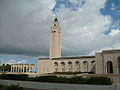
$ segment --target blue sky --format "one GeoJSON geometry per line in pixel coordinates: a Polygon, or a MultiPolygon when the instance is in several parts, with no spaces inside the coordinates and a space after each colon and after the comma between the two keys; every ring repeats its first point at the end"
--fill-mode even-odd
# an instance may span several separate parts
{"type": "Polygon", "coordinates": [[[108,31],[106,31],[106,35],[107,34],[113,29],[119,29],[120,31],[120,0],[107,0],[106,3],[105,7],[101,9],[101,13],[104,15],[110,15],[112,19],[112,23],[108,31]],[[115,25],[115,26],[114,27],[114,25],[115,25]]]}
{"type": "Polygon", "coordinates": [[[94,55],[96,51],[97,52],[102,51],[100,50],[115,49],[120,49],[120,0],[54,0],[43,0],[45,1],[40,0],[36,0],[32,1],[28,0],[1,0],[0,3],[0,56],[1,64],[6,63],[36,63],[38,58],[41,57],[48,57],[49,55],[49,31],[55,16],[57,16],[60,23],[60,25],[62,29],[62,56],[66,57],[69,56],[73,56],[94,55]]]}

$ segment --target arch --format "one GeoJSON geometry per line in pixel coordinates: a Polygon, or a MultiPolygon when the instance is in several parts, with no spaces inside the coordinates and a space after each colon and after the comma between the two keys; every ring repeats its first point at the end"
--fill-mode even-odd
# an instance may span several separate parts
{"type": "Polygon", "coordinates": [[[23,65],[22,67],[22,74],[24,72],[23,65]]]}
{"type": "Polygon", "coordinates": [[[84,66],[84,72],[88,72],[88,62],[86,61],[83,62],[84,66]]]}
{"type": "Polygon", "coordinates": [[[75,62],[76,68],[76,72],[79,72],[80,70],[80,62],[78,61],[75,62]]]}
{"type": "Polygon", "coordinates": [[[91,70],[90,71],[94,73],[96,73],[96,69],[95,66],[96,68],[96,63],[93,59],[93,61],[91,61],[91,70]]]}
{"type": "Polygon", "coordinates": [[[58,72],[58,62],[54,62],[55,72],[58,72]]]}
{"type": "Polygon", "coordinates": [[[30,69],[28,65],[26,68],[27,68],[27,72],[29,72],[30,69]]]}
{"type": "Polygon", "coordinates": [[[62,72],[65,72],[65,62],[61,62],[61,68],[62,72]]]}
{"type": "Polygon", "coordinates": [[[32,74],[33,70],[32,65],[30,68],[30,71],[32,74]]]}
{"type": "Polygon", "coordinates": [[[65,65],[65,62],[61,62],[61,65],[65,65]]]}
{"type": "Polygon", "coordinates": [[[94,59],[92,62],[91,60],[91,64],[94,65],[95,63],[94,59]]]}
{"type": "Polygon", "coordinates": [[[68,63],[69,65],[73,63],[71,62],[70,60],[68,63]]]}
{"type": "Polygon", "coordinates": [[[107,72],[108,74],[113,73],[113,63],[110,61],[108,61],[107,64],[107,72]]]}
{"type": "Polygon", "coordinates": [[[76,61],[75,64],[77,65],[81,62],[78,61],[76,61]]]}
{"type": "Polygon", "coordinates": [[[18,73],[19,71],[18,68],[19,69],[17,65],[17,71],[18,73]]]}
{"type": "Polygon", "coordinates": [[[27,69],[25,65],[24,70],[25,74],[27,70],[25,69],[27,69]]]}
{"type": "Polygon", "coordinates": [[[120,55],[118,58],[118,73],[120,73],[120,55]]]}
{"type": "Polygon", "coordinates": [[[58,62],[54,62],[54,65],[57,66],[58,64],[58,62]]]}
{"type": "Polygon", "coordinates": [[[14,72],[14,67],[12,67],[12,72],[14,72]]]}
{"type": "Polygon", "coordinates": [[[21,73],[21,67],[19,65],[19,73],[21,73]]]}
{"type": "Polygon", "coordinates": [[[72,72],[72,62],[70,60],[68,63],[68,71],[71,72],[72,72]]]}
{"type": "Polygon", "coordinates": [[[14,72],[16,72],[16,67],[14,67],[14,72]]]}

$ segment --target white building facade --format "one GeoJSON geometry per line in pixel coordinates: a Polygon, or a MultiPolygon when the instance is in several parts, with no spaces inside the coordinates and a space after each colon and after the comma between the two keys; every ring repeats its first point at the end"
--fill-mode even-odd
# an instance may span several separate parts
{"type": "Polygon", "coordinates": [[[59,26],[59,23],[56,17],[55,19],[52,26],[50,34],[50,47],[49,58],[39,58],[38,63],[38,73],[46,73],[63,72],[92,72],[98,74],[120,74],[120,50],[106,50],[95,54],[95,56],[89,56],[73,57],[61,57],[61,30],[59,26]]]}
{"type": "Polygon", "coordinates": [[[35,70],[35,65],[33,64],[12,64],[11,67],[11,73],[33,73],[35,70]]]}

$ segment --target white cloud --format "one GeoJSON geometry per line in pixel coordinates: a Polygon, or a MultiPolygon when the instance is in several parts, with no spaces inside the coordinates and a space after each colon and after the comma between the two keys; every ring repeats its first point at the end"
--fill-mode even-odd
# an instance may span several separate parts
{"type": "Polygon", "coordinates": [[[0,65],[5,64],[24,64],[29,63],[25,60],[19,60],[19,61],[12,59],[14,60],[0,60],[0,65]]]}
{"type": "MultiPolygon", "coordinates": [[[[34,55],[38,54],[42,56],[47,55],[48,55],[49,49],[49,37],[50,27],[54,18],[54,16],[51,12],[55,4],[55,0],[25,0],[24,2],[21,0],[19,2],[19,4],[16,0],[12,0],[15,2],[11,2],[11,5],[7,0],[7,4],[4,3],[0,4],[0,12],[2,12],[0,16],[0,18],[2,22],[0,22],[0,28],[1,32],[0,39],[1,44],[0,47],[4,51],[1,51],[5,53],[22,54],[30,54],[34,55]]],[[[119,48],[120,44],[120,33],[117,33],[119,32],[112,30],[111,34],[105,35],[102,33],[108,30],[109,26],[112,22],[111,17],[109,16],[105,16],[100,13],[100,8],[104,8],[106,0],[86,0],[85,4],[79,8],[78,9],[77,11],[72,11],[68,8],[66,8],[63,6],[61,7],[59,12],[57,14],[62,30],[62,51],[63,55],[74,55],[72,56],[79,55],[87,55],[95,51],[98,51],[104,49],[113,47],[115,48],[119,48]]],[[[80,0],[71,0],[76,3],[80,0]]]]}
{"type": "Polygon", "coordinates": [[[120,43],[118,37],[119,39],[120,33],[117,32],[119,31],[115,31],[111,33],[118,36],[109,36],[103,35],[104,32],[109,29],[109,27],[112,22],[111,17],[109,16],[105,16],[100,13],[100,9],[103,8],[104,8],[106,0],[86,0],[86,2],[82,7],[77,10],[79,11],[70,11],[69,9],[63,8],[59,11],[58,16],[60,19],[61,24],[62,28],[63,38],[62,42],[63,46],[63,54],[68,53],[67,55],[73,54],[74,55],[79,55],[83,54],[86,55],[91,53],[95,51],[99,51],[103,49],[109,49],[118,43],[120,43]]]}
{"type": "Polygon", "coordinates": [[[118,30],[113,30],[108,34],[112,36],[120,35],[120,30],[116,29],[118,30]]]}

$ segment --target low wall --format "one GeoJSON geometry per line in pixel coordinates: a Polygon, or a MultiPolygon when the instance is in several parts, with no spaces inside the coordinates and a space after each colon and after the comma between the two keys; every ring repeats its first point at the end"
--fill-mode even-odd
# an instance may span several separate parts
{"type": "Polygon", "coordinates": [[[50,90],[120,90],[120,83],[112,85],[91,85],[77,84],[70,84],[56,83],[52,83],[38,82],[25,81],[21,81],[9,80],[4,80],[0,79],[0,85],[7,86],[9,86],[11,84],[19,84],[20,87],[27,88],[35,89],[50,90]]]}

